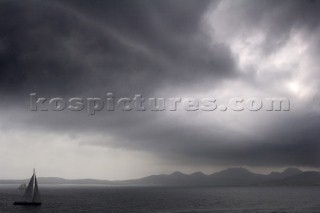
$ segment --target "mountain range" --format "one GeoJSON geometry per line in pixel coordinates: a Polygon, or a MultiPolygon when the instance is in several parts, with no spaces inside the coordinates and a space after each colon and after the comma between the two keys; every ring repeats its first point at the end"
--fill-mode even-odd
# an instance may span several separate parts
{"type": "MultiPolygon", "coordinates": [[[[296,168],[289,168],[281,172],[272,172],[266,175],[254,173],[244,168],[229,168],[213,174],[207,175],[201,172],[196,172],[189,175],[178,172],[178,171],[168,175],[164,174],[158,175],[153,175],[138,179],[114,181],[91,179],[72,179],[74,180],[54,177],[42,177],[38,178],[39,184],[94,184],[113,185],[136,186],[140,185],[149,186],[258,186],[320,186],[320,172],[312,171],[308,171],[304,172],[296,168]]],[[[0,184],[16,184],[27,183],[29,180],[0,180],[0,184]]]]}

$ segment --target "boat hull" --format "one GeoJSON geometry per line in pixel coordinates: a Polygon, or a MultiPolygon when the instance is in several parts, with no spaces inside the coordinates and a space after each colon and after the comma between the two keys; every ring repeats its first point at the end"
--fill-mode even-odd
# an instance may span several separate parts
{"type": "Polygon", "coordinates": [[[40,206],[41,204],[42,203],[32,202],[14,202],[13,205],[19,205],[34,206],[40,206]]]}

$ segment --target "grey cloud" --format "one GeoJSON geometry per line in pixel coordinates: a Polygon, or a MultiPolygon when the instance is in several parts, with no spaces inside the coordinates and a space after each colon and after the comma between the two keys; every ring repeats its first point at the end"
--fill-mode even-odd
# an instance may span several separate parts
{"type": "Polygon", "coordinates": [[[263,31],[267,36],[264,42],[264,46],[265,54],[271,54],[279,48],[280,48],[285,44],[289,37],[293,29],[303,29],[311,33],[318,33],[314,30],[318,29],[320,21],[319,17],[320,5],[319,1],[309,0],[305,1],[297,0],[285,0],[281,1],[273,0],[269,1],[265,0],[260,1],[248,0],[234,2],[228,1],[230,5],[228,9],[231,14],[226,18],[229,19],[233,18],[234,23],[233,24],[234,33],[245,32],[254,33],[254,30],[258,29],[263,31]]]}

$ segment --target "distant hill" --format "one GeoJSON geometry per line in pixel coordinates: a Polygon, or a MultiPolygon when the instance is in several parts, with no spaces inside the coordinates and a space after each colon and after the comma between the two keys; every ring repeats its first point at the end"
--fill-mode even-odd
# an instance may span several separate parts
{"type": "Polygon", "coordinates": [[[289,177],[303,173],[302,171],[296,168],[287,168],[287,169],[280,173],[281,172],[271,172],[270,175],[271,176],[275,178],[284,178],[289,177]]]}
{"type": "Polygon", "coordinates": [[[211,180],[211,184],[216,185],[251,185],[259,183],[263,181],[269,180],[269,176],[260,174],[253,173],[250,171],[246,169],[242,168],[230,168],[211,175],[210,174],[211,180]]]}
{"type": "Polygon", "coordinates": [[[267,184],[272,185],[272,181],[279,180],[284,178],[291,177],[304,173],[300,170],[295,168],[289,168],[281,172],[273,172],[268,175],[258,174],[252,172],[244,168],[230,168],[210,175],[206,175],[200,172],[198,172],[188,175],[184,174],[180,172],[175,172],[169,175],[153,175],[145,177],[140,179],[120,181],[113,182],[122,185],[177,185],[184,186],[188,185],[195,186],[233,186],[256,185],[264,185],[264,183],[269,183],[267,184]]]}
{"type": "Polygon", "coordinates": [[[320,172],[316,172],[311,171],[307,172],[304,172],[297,175],[292,176],[271,181],[263,183],[265,185],[271,185],[275,186],[279,185],[284,186],[320,186],[320,172]]]}
{"type": "MultiPolygon", "coordinates": [[[[310,186],[320,185],[320,172],[303,172],[296,168],[289,168],[281,172],[273,172],[267,175],[254,173],[244,168],[229,168],[213,174],[207,175],[201,172],[196,172],[189,175],[178,172],[178,171],[171,174],[153,175],[138,179],[115,181],[88,179],[76,179],[72,180],[55,177],[42,177],[38,178],[39,184],[92,184],[115,185],[126,185],[130,186],[137,185],[147,185],[158,186],[162,185],[173,186],[233,186],[262,185],[268,186],[293,185],[301,186],[303,185],[310,186]]],[[[27,183],[29,180],[0,180],[0,184],[16,184],[27,183]]]]}

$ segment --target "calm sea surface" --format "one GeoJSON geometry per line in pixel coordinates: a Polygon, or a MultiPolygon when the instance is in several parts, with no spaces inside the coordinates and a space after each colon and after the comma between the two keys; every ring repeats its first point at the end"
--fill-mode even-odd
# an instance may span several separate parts
{"type": "Polygon", "coordinates": [[[15,200],[19,200],[21,193],[17,188],[17,185],[0,185],[0,213],[32,212],[57,213],[88,212],[92,213],[101,212],[135,212],[139,213],[150,212],[243,212],[304,212],[309,213],[316,212],[320,213],[320,187],[186,187],[118,187],[96,186],[76,186],[68,185],[60,186],[40,185],[41,192],[43,203],[42,207],[35,207],[13,206],[12,204],[15,200]]]}

